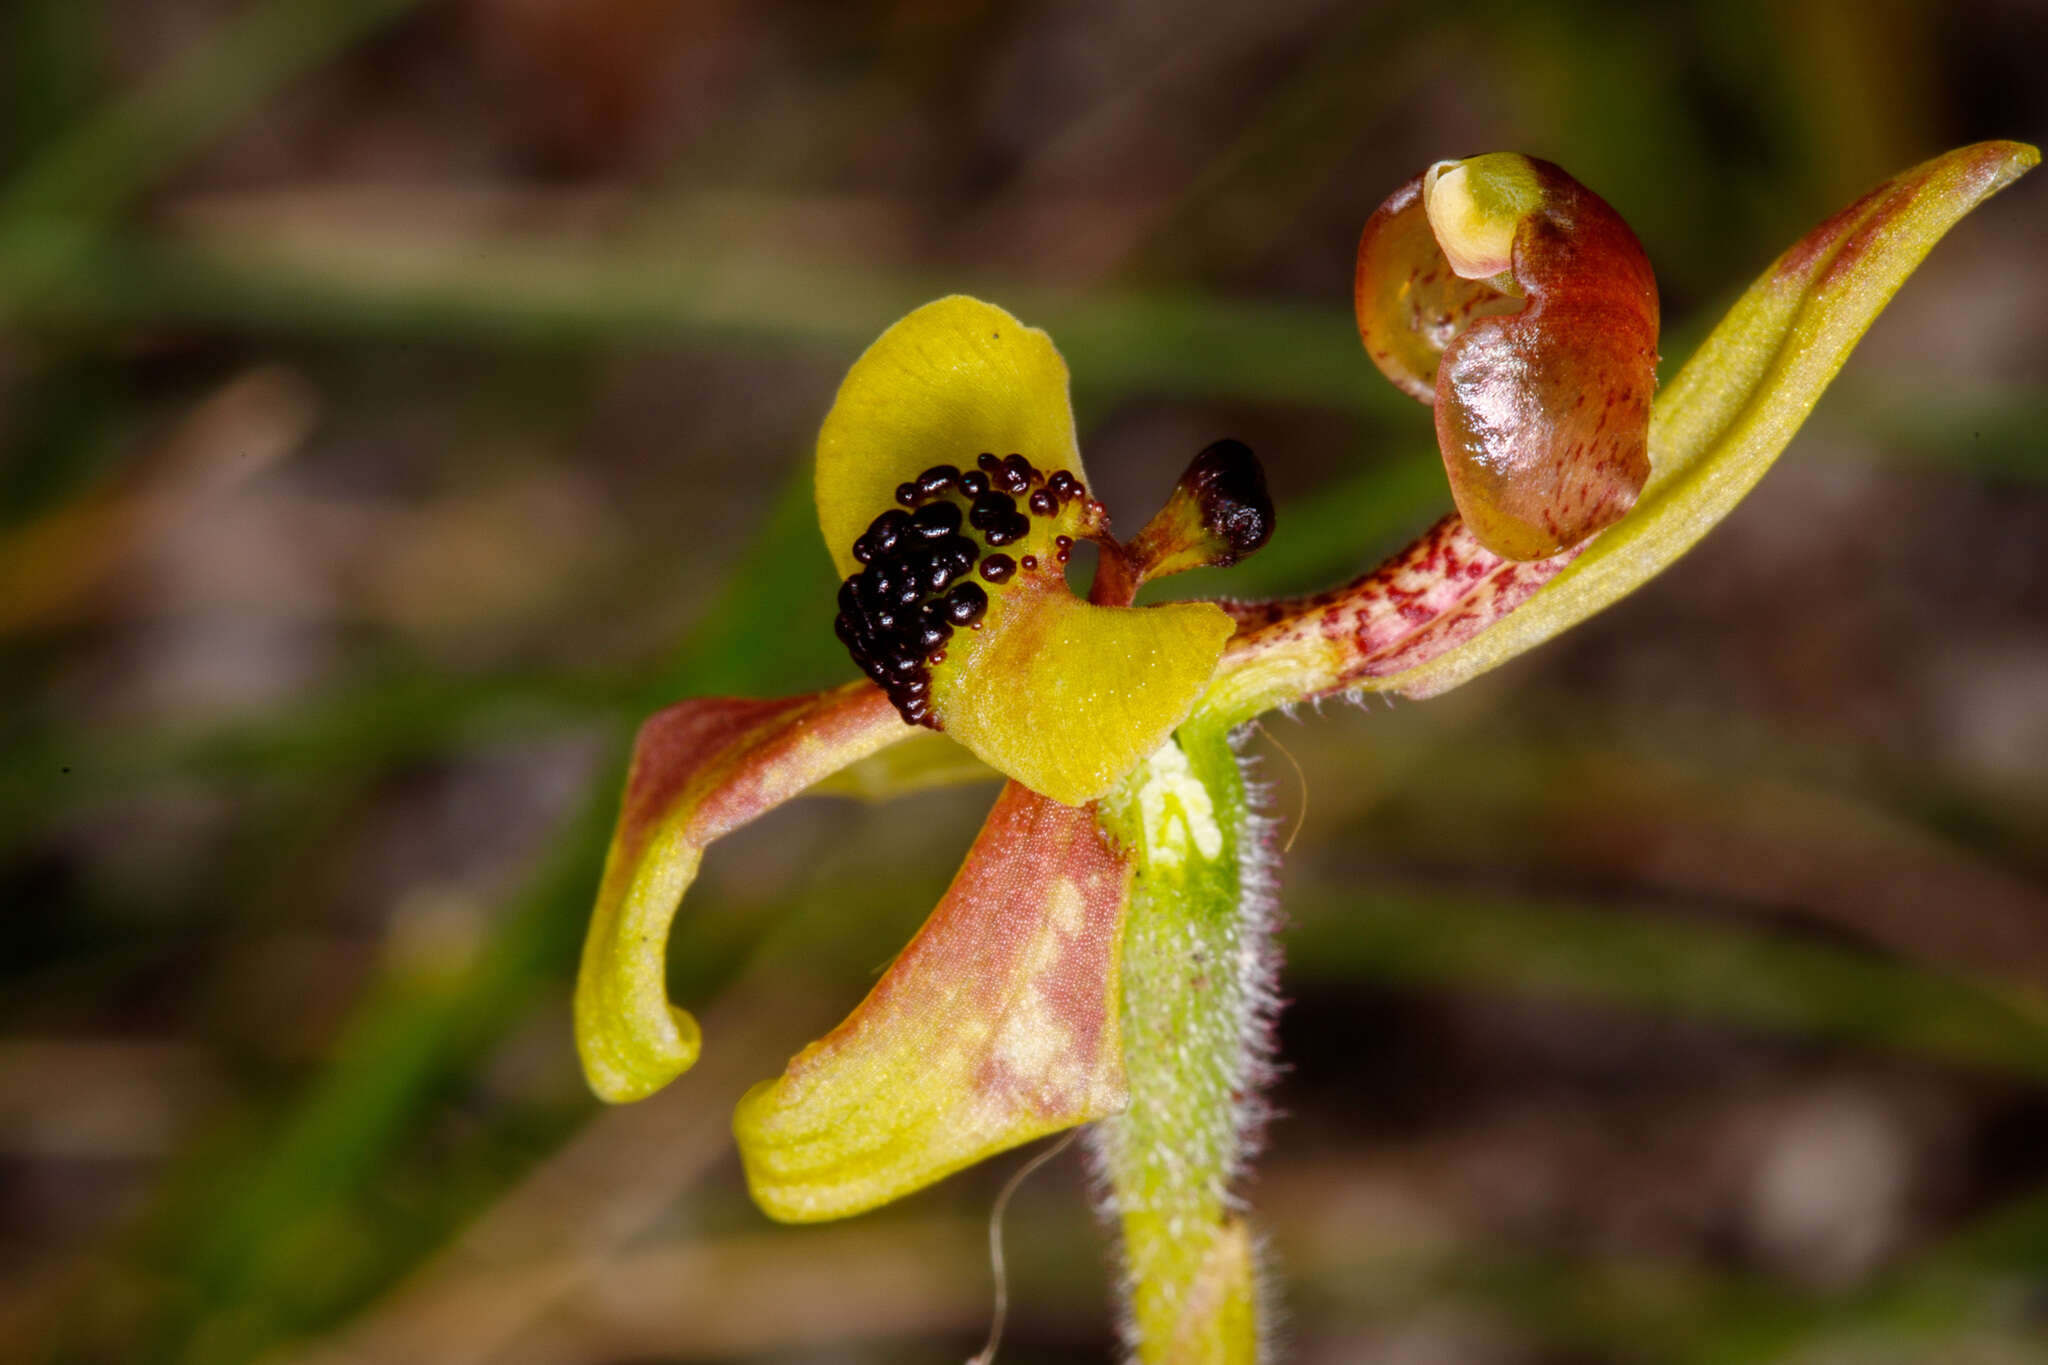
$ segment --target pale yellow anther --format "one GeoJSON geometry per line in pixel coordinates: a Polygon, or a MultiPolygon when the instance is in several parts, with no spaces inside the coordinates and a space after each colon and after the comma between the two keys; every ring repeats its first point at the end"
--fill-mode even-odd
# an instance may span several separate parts
{"type": "Polygon", "coordinates": [[[1494,153],[1459,161],[1438,162],[1425,173],[1423,199],[1430,228],[1455,274],[1468,279],[1491,279],[1512,266],[1514,242],[1521,220],[1541,205],[1541,190],[1528,159],[1514,153],[1494,153]]]}

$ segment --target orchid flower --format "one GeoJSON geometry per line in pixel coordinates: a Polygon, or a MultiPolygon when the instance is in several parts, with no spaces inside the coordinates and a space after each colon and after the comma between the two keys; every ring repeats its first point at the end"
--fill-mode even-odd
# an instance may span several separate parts
{"type": "Polygon", "coordinates": [[[860,1213],[1033,1138],[1085,1123],[1121,1244],[1127,1345],[1136,1360],[1243,1362],[1259,1354],[1254,1241],[1235,1187],[1257,1133],[1275,998],[1271,914],[1276,855],[1232,742],[1263,711],[1365,690],[1429,697],[1499,665],[1607,606],[1673,562],[1733,508],[1778,456],[1876,314],[1950,225],[2039,160],[2030,146],[1985,142],[1937,158],[1887,181],[1798,241],[1749,288],[1687,364],[1656,394],[1658,295],[1640,245],[1612,209],[1554,165],[1507,153],[1439,163],[1396,191],[1365,226],[1354,298],[1366,353],[1394,383],[1431,405],[1457,511],[1379,568],[1323,594],[1282,601],[1133,604],[1143,582],[1194,566],[1230,564],[1264,544],[1274,525],[1257,459],[1233,440],[1206,449],[1137,536],[1119,541],[1082,468],[1062,360],[1049,338],[993,305],[957,295],[920,307],[886,331],[853,366],[824,422],[815,455],[818,522],[841,575],[836,630],[866,677],[819,693],[776,700],[687,699],[651,717],[640,732],[576,987],[576,1035],[589,1082],[609,1102],[643,1098],[693,1065],[700,1030],[664,991],[667,932],[708,843],[898,743],[954,747],[1007,779],[971,851],[929,920],[845,1021],[740,1100],[734,1126],[754,1200],[774,1219],[805,1222],[860,1213]],[[1098,545],[1099,567],[1086,599],[1068,589],[1067,560],[1083,539],[1098,545]]]}

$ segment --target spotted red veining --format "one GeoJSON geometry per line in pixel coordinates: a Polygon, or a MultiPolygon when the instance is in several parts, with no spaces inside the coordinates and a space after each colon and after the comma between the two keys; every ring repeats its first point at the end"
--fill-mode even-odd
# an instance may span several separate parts
{"type": "Polygon", "coordinates": [[[1310,597],[1258,604],[1226,604],[1240,626],[1225,655],[1225,669],[1263,654],[1327,655],[1334,645],[1337,657],[1321,665],[1326,675],[1306,693],[1310,696],[1345,690],[1366,678],[1388,676],[1421,665],[1468,640],[1516,608],[1574,559],[1583,545],[1539,561],[1509,562],[1480,545],[1457,515],[1444,518],[1398,556],[1343,587],[1310,597]]]}

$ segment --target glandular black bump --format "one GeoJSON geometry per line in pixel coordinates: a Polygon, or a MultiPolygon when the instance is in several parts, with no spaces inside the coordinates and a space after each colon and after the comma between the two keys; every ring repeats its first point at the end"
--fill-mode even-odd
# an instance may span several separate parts
{"type": "Polygon", "coordinates": [[[946,598],[947,615],[950,623],[956,627],[970,625],[979,620],[986,610],[988,602],[986,593],[977,585],[971,582],[957,585],[946,598]]]}
{"type": "Polygon", "coordinates": [[[1259,460],[1246,444],[1226,437],[1207,446],[1190,464],[1178,484],[1194,496],[1204,529],[1222,545],[1223,555],[1210,561],[1220,567],[1238,561],[1264,545],[1271,536],[1275,514],[1259,460]]]}
{"type": "Polygon", "coordinates": [[[1030,526],[1029,518],[1013,511],[983,529],[984,538],[990,546],[1001,546],[1015,543],[1029,534],[1030,526]]]}
{"type": "Polygon", "coordinates": [[[962,514],[958,505],[950,501],[937,501],[928,503],[918,508],[911,518],[911,528],[915,534],[929,540],[936,540],[950,535],[958,530],[962,519],[962,514]]]}
{"type": "Polygon", "coordinates": [[[864,537],[869,542],[875,557],[885,556],[894,550],[903,533],[908,529],[910,522],[909,514],[897,509],[890,509],[875,520],[864,537]]]}
{"type": "MultiPolygon", "coordinates": [[[[1014,578],[1020,562],[1010,554],[983,552],[1022,541],[1031,534],[1033,516],[1050,517],[1086,489],[1066,470],[1045,477],[1021,454],[981,453],[970,470],[937,464],[895,490],[897,505],[880,514],[852,545],[852,557],[861,567],[840,584],[834,631],[866,675],[882,687],[906,723],[940,728],[931,704],[932,668],[947,657],[947,646],[958,629],[980,629],[991,599],[981,583],[998,586],[1014,578]]],[[[1064,534],[1053,541],[1063,564],[1074,541],[1064,534]]],[[[1020,559],[1026,572],[1036,570],[1038,557],[1027,554],[1020,559]]]]}
{"type": "Polygon", "coordinates": [[[977,530],[985,531],[992,526],[1000,524],[1015,513],[1015,502],[1005,493],[990,491],[974,499],[967,513],[968,524],[977,530]]]}
{"type": "Polygon", "coordinates": [[[962,576],[973,568],[979,555],[975,542],[967,537],[956,533],[939,542],[935,552],[944,556],[951,567],[955,577],[962,576]]]}
{"type": "Polygon", "coordinates": [[[992,485],[1014,495],[1021,495],[1027,491],[1036,472],[1033,466],[1020,454],[1014,453],[1005,457],[996,468],[989,470],[992,485]]]}

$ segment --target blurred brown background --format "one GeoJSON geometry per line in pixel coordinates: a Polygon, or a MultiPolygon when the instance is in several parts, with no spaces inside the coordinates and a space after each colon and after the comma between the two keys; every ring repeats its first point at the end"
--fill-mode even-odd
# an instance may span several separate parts
{"type": "MultiPolygon", "coordinates": [[[[55,1361],[300,1362],[953,1361],[977,1348],[989,1313],[984,1219],[1010,1158],[846,1225],[786,1231],[747,1205],[725,1125],[735,1097],[851,1006],[942,889],[988,800],[974,787],[879,806],[802,802],[718,846],[676,932],[672,988],[706,1018],[705,1063],[653,1102],[602,1113],[581,1086],[568,1036],[567,989],[632,725],[688,692],[778,693],[846,678],[804,480],[812,435],[847,364],[895,316],[938,292],[975,291],[1050,329],[1072,363],[1090,473],[1129,531],[1209,439],[1235,434],[1262,453],[1280,504],[1275,544],[1204,591],[1307,589],[1369,565],[1448,507],[1423,410],[1388,389],[1356,346],[1347,297],[1357,229],[1385,192],[1436,157],[1509,147],[1561,161],[1631,219],[1660,271],[1667,375],[1741,286],[1797,234],[1883,176],[1959,142],[2048,131],[2042,7],[2027,0],[1445,6],[580,0],[9,0],[0,25],[0,1358],[55,1361]]],[[[1675,571],[1576,634],[1448,698],[1275,721],[1253,745],[1294,844],[1278,1124],[1251,1199],[1269,1239],[1292,1359],[1393,1365],[2048,1360],[2048,184],[2035,176],[1959,227],[1884,316],[1776,473],[1675,571]]],[[[1071,1155],[1027,1185],[1012,1212],[1012,1362],[1110,1358],[1105,1256],[1071,1155]]]]}

